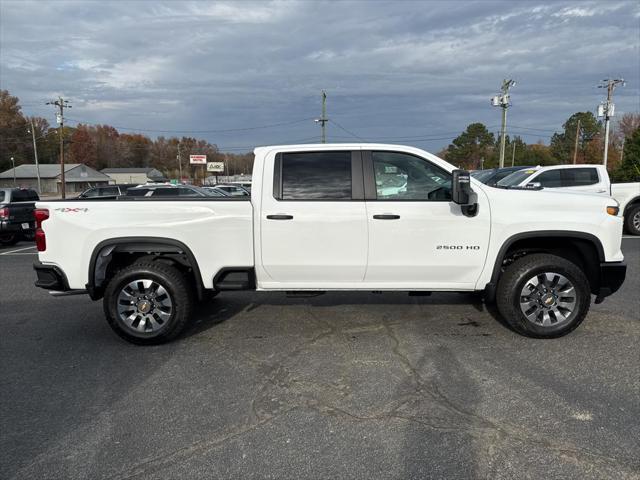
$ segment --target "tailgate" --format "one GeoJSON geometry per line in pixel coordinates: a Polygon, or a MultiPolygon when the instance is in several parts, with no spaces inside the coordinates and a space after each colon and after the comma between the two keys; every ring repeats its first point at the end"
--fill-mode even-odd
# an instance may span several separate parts
{"type": "Polygon", "coordinates": [[[35,206],[34,202],[15,202],[17,203],[12,203],[7,206],[9,210],[9,221],[12,223],[29,223],[32,228],[35,221],[34,212],[35,206]]]}

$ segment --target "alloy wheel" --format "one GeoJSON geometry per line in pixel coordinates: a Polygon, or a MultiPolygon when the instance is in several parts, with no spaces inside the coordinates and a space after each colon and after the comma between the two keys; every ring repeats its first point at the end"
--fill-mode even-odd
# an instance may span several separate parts
{"type": "Polygon", "coordinates": [[[139,334],[145,334],[156,333],[165,326],[173,311],[173,302],[167,289],[158,282],[150,279],[136,279],[122,287],[118,295],[117,302],[118,319],[129,329],[139,334]]]}
{"type": "Polygon", "coordinates": [[[577,300],[575,288],[571,281],[561,274],[552,272],[545,272],[534,276],[527,281],[521,291],[519,300],[520,308],[528,321],[535,325],[545,327],[555,327],[567,322],[576,308],[577,300]]]}

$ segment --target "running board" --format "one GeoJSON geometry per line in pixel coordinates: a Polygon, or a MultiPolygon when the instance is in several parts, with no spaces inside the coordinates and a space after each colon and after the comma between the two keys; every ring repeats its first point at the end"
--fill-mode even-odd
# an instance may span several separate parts
{"type": "Polygon", "coordinates": [[[58,291],[49,291],[50,296],[59,297],[70,296],[88,294],[88,291],[85,289],[76,289],[78,290],[58,291]]]}

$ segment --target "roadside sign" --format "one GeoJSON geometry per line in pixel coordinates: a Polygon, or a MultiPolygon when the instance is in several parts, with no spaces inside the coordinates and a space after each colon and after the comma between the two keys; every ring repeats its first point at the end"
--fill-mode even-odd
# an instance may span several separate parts
{"type": "Polygon", "coordinates": [[[177,185],[179,182],[179,180],[177,179],[170,179],[170,183],[174,185],[177,185]]]}
{"type": "Polygon", "coordinates": [[[207,172],[224,172],[224,162],[208,162],[207,165],[207,172]]]}
{"type": "Polygon", "coordinates": [[[191,155],[189,156],[190,160],[190,164],[201,165],[206,165],[207,161],[205,160],[207,159],[206,155],[191,155]]]}

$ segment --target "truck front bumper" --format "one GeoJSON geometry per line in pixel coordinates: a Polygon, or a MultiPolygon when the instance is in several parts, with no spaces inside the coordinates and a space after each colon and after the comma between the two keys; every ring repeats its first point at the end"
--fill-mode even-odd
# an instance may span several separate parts
{"type": "Polygon", "coordinates": [[[37,279],[34,286],[52,291],[56,291],[65,292],[70,290],[66,276],[60,268],[54,265],[47,265],[37,261],[35,261],[33,267],[37,275],[37,279]]]}
{"type": "Polygon", "coordinates": [[[600,264],[600,280],[599,289],[597,293],[595,303],[601,303],[604,299],[606,297],[616,292],[621,286],[625,280],[627,267],[625,262],[609,262],[600,264]]]}

